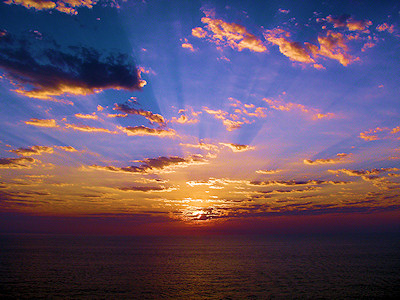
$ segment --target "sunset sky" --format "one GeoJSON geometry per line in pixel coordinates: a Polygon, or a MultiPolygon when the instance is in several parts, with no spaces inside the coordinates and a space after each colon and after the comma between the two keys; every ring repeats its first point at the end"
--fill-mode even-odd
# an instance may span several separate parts
{"type": "Polygon", "coordinates": [[[396,1],[226,1],[7,0],[0,4],[0,232],[33,232],[167,234],[186,232],[239,232],[243,231],[291,232],[323,229],[328,230],[379,229],[400,230],[400,3],[396,1]]]}

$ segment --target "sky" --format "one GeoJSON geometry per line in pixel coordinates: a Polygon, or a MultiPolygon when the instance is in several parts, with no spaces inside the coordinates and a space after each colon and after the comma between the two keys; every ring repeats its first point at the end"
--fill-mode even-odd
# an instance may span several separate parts
{"type": "Polygon", "coordinates": [[[306,232],[400,231],[400,4],[395,1],[233,1],[7,0],[0,4],[0,232],[147,234],[172,234],[257,232],[264,233],[306,232]]]}

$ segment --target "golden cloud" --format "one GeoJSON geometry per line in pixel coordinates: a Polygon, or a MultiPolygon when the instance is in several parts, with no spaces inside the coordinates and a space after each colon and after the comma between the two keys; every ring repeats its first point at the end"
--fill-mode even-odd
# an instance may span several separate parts
{"type": "Polygon", "coordinates": [[[70,128],[77,131],[86,132],[104,133],[117,134],[119,133],[116,131],[110,131],[109,129],[103,128],[93,127],[85,125],[66,124],[65,128],[70,128]]]}
{"type": "Polygon", "coordinates": [[[351,155],[351,154],[342,153],[338,153],[335,158],[325,159],[318,159],[314,160],[304,159],[303,163],[309,165],[328,164],[333,164],[343,162],[343,160],[347,157],[351,155]]]}
{"type": "Polygon", "coordinates": [[[215,19],[214,14],[208,11],[204,11],[206,16],[201,19],[202,23],[206,24],[205,27],[207,31],[199,27],[192,29],[192,35],[199,38],[208,38],[208,40],[214,43],[218,46],[228,46],[239,51],[246,49],[255,52],[266,52],[267,50],[265,46],[261,40],[254,35],[248,32],[244,26],[234,23],[228,23],[220,19],[215,19]]]}
{"type": "Polygon", "coordinates": [[[80,7],[84,7],[91,8],[99,1],[97,0],[8,0],[4,2],[7,4],[12,4],[21,5],[27,8],[33,8],[37,10],[44,10],[55,9],[59,11],[67,14],[76,15],[77,13],[76,8],[80,7]]]}
{"type": "Polygon", "coordinates": [[[119,130],[125,133],[129,136],[153,136],[166,137],[170,137],[177,136],[177,134],[175,130],[171,129],[159,129],[149,128],[142,125],[143,126],[139,126],[131,127],[130,126],[126,127],[118,126],[119,130]]]}
{"type": "Polygon", "coordinates": [[[42,146],[32,146],[28,148],[21,148],[10,150],[9,151],[9,152],[14,153],[18,155],[24,156],[41,155],[44,153],[53,153],[53,149],[52,147],[42,146]]]}
{"type": "Polygon", "coordinates": [[[59,127],[59,125],[57,125],[56,120],[52,119],[42,119],[32,118],[28,121],[25,121],[25,124],[32,125],[32,126],[45,127],[52,128],[59,127]]]}
{"type": "Polygon", "coordinates": [[[96,120],[98,119],[98,115],[97,117],[96,113],[88,114],[84,114],[79,113],[75,114],[75,117],[85,119],[91,119],[96,120]]]}
{"type": "Polygon", "coordinates": [[[221,145],[225,146],[229,148],[234,152],[243,152],[251,150],[253,150],[256,148],[253,146],[239,144],[229,143],[218,143],[221,145]]]}
{"type": "Polygon", "coordinates": [[[30,169],[32,164],[36,162],[37,161],[33,158],[29,157],[23,157],[19,158],[0,158],[0,169],[30,169]]]}

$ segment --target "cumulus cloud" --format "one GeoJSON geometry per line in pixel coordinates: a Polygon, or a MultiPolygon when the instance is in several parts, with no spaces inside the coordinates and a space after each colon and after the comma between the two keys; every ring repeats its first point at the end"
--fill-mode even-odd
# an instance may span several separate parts
{"type": "Polygon", "coordinates": [[[327,57],[339,61],[344,67],[351,63],[360,59],[350,55],[347,45],[348,38],[341,33],[328,30],[325,35],[319,35],[318,40],[319,46],[306,42],[303,44],[290,40],[291,35],[288,31],[278,28],[270,30],[265,30],[264,35],[265,39],[271,43],[278,46],[281,53],[286,56],[291,60],[299,63],[312,64],[314,68],[319,69],[325,68],[315,60],[319,57],[327,57]]]}
{"type": "Polygon", "coordinates": [[[263,102],[264,100],[272,109],[282,111],[299,111],[310,116],[313,120],[324,119],[329,119],[335,117],[335,114],[331,113],[321,113],[319,109],[307,107],[301,104],[289,102],[284,102],[281,100],[274,100],[266,98],[263,98],[263,102]]]}
{"type": "Polygon", "coordinates": [[[117,134],[119,133],[116,131],[112,131],[108,129],[105,128],[93,127],[85,125],[67,124],[66,124],[65,128],[70,128],[77,131],[86,132],[104,133],[117,134]]]}
{"type": "Polygon", "coordinates": [[[363,31],[367,29],[371,24],[372,26],[372,22],[368,20],[356,20],[351,17],[348,15],[343,15],[338,17],[334,17],[330,15],[325,19],[328,22],[333,24],[335,28],[339,28],[341,27],[346,28],[351,31],[363,31]]]}
{"type": "Polygon", "coordinates": [[[229,148],[234,152],[243,152],[251,150],[253,150],[256,148],[253,146],[239,144],[229,143],[218,143],[221,145],[225,146],[229,148]]]}
{"type": "Polygon", "coordinates": [[[245,49],[255,52],[266,52],[267,50],[262,41],[254,35],[248,32],[244,26],[234,23],[230,23],[226,22],[221,19],[216,19],[214,12],[204,10],[206,16],[201,19],[202,23],[206,24],[204,29],[200,27],[194,28],[192,31],[192,35],[199,38],[205,38],[214,43],[219,47],[228,46],[236,50],[241,51],[245,49]]]}
{"type": "Polygon", "coordinates": [[[80,7],[92,8],[99,0],[8,0],[3,3],[21,5],[29,9],[33,8],[37,10],[47,10],[54,9],[60,12],[73,15],[77,15],[77,8],[80,7]]]}
{"type": "Polygon", "coordinates": [[[52,128],[59,127],[59,125],[57,125],[56,120],[52,119],[42,119],[32,118],[28,121],[25,121],[25,124],[40,127],[45,127],[52,128]]]}
{"type": "Polygon", "coordinates": [[[0,158],[0,169],[30,169],[32,164],[36,161],[34,158],[28,157],[23,157],[19,158],[0,158]]]}
{"type": "Polygon", "coordinates": [[[139,90],[141,86],[141,80],[137,70],[128,55],[116,54],[103,55],[93,49],[82,47],[71,47],[66,51],[61,50],[55,46],[51,49],[41,41],[30,42],[26,40],[17,40],[10,36],[6,39],[0,39],[0,69],[4,70],[10,80],[16,87],[15,92],[28,97],[45,100],[60,101],[55,97],[63,95],[87,95],[97,93],[107,89],[139,90]]]}
{"type": "Polygon", "coordinates": [[[173,172],[177,168],[186,167],[191,165],[202,164],[206,163],[206,160],[202,156],[198,155],[193,155],[186,158],[175,156],[170,156],[168,157],[162,156],[155,158],[148,158],[138,162],[143,162],[138,166],[119,167],[113,166],[104,166],[92,165],[88,167],[92,169],[107,171],[123,173],[140,173],[165,172],[173,172]]]}
{"type": "Polygon", "coordinates": [[[138,126],[132,127],[130,126],[126,127],[118,126],[119,130],[125,133],[129,136],[151,136],[166,137],[170,137],[177,136],[177,134],[175,130],[171,129],[164,129],[150,128],[143,126],[138,126]]]}
{"type": "Polygon", "coordinates": [[[343,161],[345,158],[350,156],[351,154],[342,153],[338,153],[335,158],[323,159],[318,159],[312,160],[308,159],[304,159],[303,163],[309,165],[328,164],[333,164],[343,162],[343,161]]]}
{"type": "Polygon", "coordinates": [[[53,147],[41,146],[32,146],[28,148],[21,148],[10,150],[9,151],[9,152],[14,153],[18,155],[24,156],[41,155],[44,153],[53,153],[53,147]]]}
{"type": "Polygon", "coordinates": [[[156,123],[159,125],[165,125],[165,120],[162,115],[152,113],[151,111],[146,111],[141,109],[137,109],[133,107],[128,104],[114,104],[114,108],[113,109],[121,112],[127,114],[135,115],[139,115],[143,116],[152,123],[156,123]]]}

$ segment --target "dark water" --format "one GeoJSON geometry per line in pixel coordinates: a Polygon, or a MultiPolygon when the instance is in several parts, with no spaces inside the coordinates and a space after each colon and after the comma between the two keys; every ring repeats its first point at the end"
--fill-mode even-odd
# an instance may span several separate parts
{"type": "Polygon", "coordinates": [[[121,237],[85,237],[38,235],[2,235],[0,239],[0,296],[14,298],[27,298],[156,299],[168,298],[179,299],[251,299],[326,298],[330,299],[347,298],[393,298],[400,295],[400,236],[316,237],[286,237],[282,238],[260,237],[193,237],[189,238],[121,237]]]}

